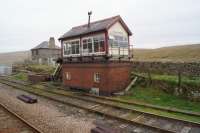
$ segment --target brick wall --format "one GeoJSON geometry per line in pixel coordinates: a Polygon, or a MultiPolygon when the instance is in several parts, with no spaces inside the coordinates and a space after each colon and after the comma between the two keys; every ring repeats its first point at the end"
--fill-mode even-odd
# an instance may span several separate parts
{"type": "Polygon", "coordinates": [[[100,92],[100,94],[109,94],[125,89],[126,87],[130,82],[130,74],[132,65],[129,63],[119,63],[114,62],[116,63],[74,63],[64,64],[63,67],[63,81],[64,85],[81,89],[90,90],[92,87],[99,88],[100,92]],[[94,79],[94,73],[100,73],[100,82],[95,84],[94,79]],[[67,80],[66,77],[66,72],[69,72],[71,76],[71,80],[67,80]]]}

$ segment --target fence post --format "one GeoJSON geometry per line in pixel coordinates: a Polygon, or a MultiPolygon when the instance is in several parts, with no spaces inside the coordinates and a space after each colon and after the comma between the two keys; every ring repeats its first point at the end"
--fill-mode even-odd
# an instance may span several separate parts
{"type": "Polygon", "coordinates": [[[178,71],[178,87],[180,90],[181,84],[181,71],[178,71]]]}
{"type": "Polygon", "coordinates": [[[152,79],[150,71],[148,69],[147,73],[148,73],[149,85],[153,84],[152,83],[152,79]]]}

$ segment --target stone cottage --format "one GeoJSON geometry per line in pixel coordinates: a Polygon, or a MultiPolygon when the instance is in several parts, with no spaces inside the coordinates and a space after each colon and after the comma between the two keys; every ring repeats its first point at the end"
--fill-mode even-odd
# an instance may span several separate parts
{"type": "Polygon", "coordinates": [[[32,61],[35,63],[39,64],[52,65],[54,66],[55,64],[55,60],[60,57],[61,53],[61,51],[60,47],[55,44],[55,40],[54,37],[50,37],[49,41],[45,41],[41,43],[37,46],[31,49],[31,53],[32,61]]]}

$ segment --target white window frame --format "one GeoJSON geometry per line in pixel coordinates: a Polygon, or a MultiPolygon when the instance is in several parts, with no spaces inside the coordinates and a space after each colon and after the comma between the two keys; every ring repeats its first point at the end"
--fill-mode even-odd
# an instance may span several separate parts
{"type": "Polygon", "coordinates": [[[65,72],[65,76],[66,80],[71,80],[71,73],[69,72],[65,72]]]}
{"type": "MultiPolygon", "coordinates": [[[[81,45],[82,43],[81,51],[83,56],[91,55],[94,54],[94,50],[93,41],[93,37],[91,35],[90,37],[86,37],[82,38],[82,42],[81,45]],[[87,40],[90,39],[92,40],[92,52],[91,53],[87,52],[88,53],[83,52],[83,41],[86,40],[87,40]]],[[[88,45],[87,46],[88,48],[88,45]]]]}
{"type": "MultiPolygon", "coordinates": [[[[94,38],[100,36],[104,37],[103,38],[104,45],[105,47],[106,39],[105,41],[105,36],[103,35],[95,35],[97,36],[93,36],[93,48],[94,46],[94,38]]],[[[96,54],[106,53],[105,52],[105,48],[104,46],[104,51],[103,52],[101,51],[95,52],[95,48],[93,49],[94,51],[92,51],[96,54]]],[[[98,39],[98,48],[100,51],[100,45],[99,42],[100,44],[102,40],[99,41],[98,39]]]]}
{"type": "Polygon", "coordinates": [[[119,56],[123,55],[124,56],[128,56],[129,52],[129,46],[128,37],[124,35],[120,34],[122,35],[116,34],[112,34],[110,35],[109,36],[109,42],[108,40],[109,44],[108,43],[109,47],[109,54],[111,55],[115,55],[119,56]],[[122,37],[124,40],[126,37],[126,40],[121,41],[120,39],[120,41],[116,39],[116,36],[122,37]],[[123,47],[122,48],[121,43],[127,43],[127,46],[123,47]],[[110,44],[110,41],[111,39],[113,44],[110,44]],[[114,43],[117,42],[116,44],[114,43]],[[112,46],[113,45],[115,46],[112,46]]]}
{"type": "Polygon", "coordinates": [[[103,36],[104,38],[104,46],[106,42],[105,38],[105,34],[98,34],[96,35],[89,36],[87,37],[83,37],[81,41],[82,45],[81,50],[83,56],[92,55],[104,55],[105,53],[105,47],[104,50],[103,52],[94,52],[94,39],[92,38],[99,36],[103,36]],[[91,39],[92,41],[92,52],[90,53],[84,53],[83,50],[83,41],[86,39],[91,39]]]}
{"type": "Polygon", "coordinates": [[[101,79],[101,74],[99,72],[95,72],[97,73],[94,73],[94,82],[96,83],[100,83],[101,79]]]}
{"type": "Polygon", "coordinates": [[[80,40],[81,39],[75,39],[71,40],[63,41],[63,56],[66,57],[70,57],[73,56],[71,57],[76,56],[80,56],[81,51],[80,40]],[[79,45],[79,54],[72,54],[66,55],[65,52],[66,48],[66,44],[71,42],[74,42],[77,41],[80,43],[74,45],[79,45]]]}

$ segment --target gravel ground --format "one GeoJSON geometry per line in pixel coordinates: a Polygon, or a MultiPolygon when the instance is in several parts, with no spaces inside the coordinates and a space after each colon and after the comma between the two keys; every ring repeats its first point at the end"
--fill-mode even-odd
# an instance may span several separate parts
{"type": "Polygon", "coordinates": [[[102,125],[111,128],[119,130],[122,133],[152,133],[154,132],[147,130],[149,129],[144,129],[141,127],[135,127],[137,126],[122,123],[116,120],[106,118],[106,117],[98,115],[88,112],[84,110],[69,106],[50,100],[37,96],[33,95],[21,90],[13,89],[5,85],[1,84],[0,85],[0,101],[10,107],[17,113],[27,120],[32,123],[36,123],[38,124],[34,124],[41,130],[46,133],[90,133],[91,128],[95,127],[97,125],[102,125]],[[28,104],[16,99],[16,95],[17,96],[22,94],[27,94],[37,98],[38,99],[38,103],[34,104],[28,104]]]}
{"type": "Polygon", "coordinates": [[[12,113],[7,112],[4,108],[0,107],[0,133],[34,133],[34,131],[31,131],[33,130],[19,119],[11,114],[12,113]]]}
{"type": "MultiPolygon", "coordinates": [[[[59,111],[57,107],[53,105],[51,101],[46,101],[48,100],[39,98],[39,102],[35,104],[27,104],[17,99],[16,98],[17,95],[23,94],[27,94],[27,93],[20,91],[12,89],[4,85],[0,84],[0,99],[1,103],[6,105],[25,119],[27,120],[31,123],[38,123],[33,125],[36,125],[41,130],[47,133],[90,133],[91,128],[96,127],[93,123],[94,119],[87,118],[87,119],[78,115],[73,114],[71,115],[68,114],[67,111],[63,112],[59,111]]],[[[73,112],[73,108],[65,106],[67,107],[64,107],[69,109],[70,114],[73,112]]],[[[73,113],[77,113],[77,110],[76,112],[73,113]]],[[[60,105],[59,105],[57,106],[62,106],[60,105]]]]}

